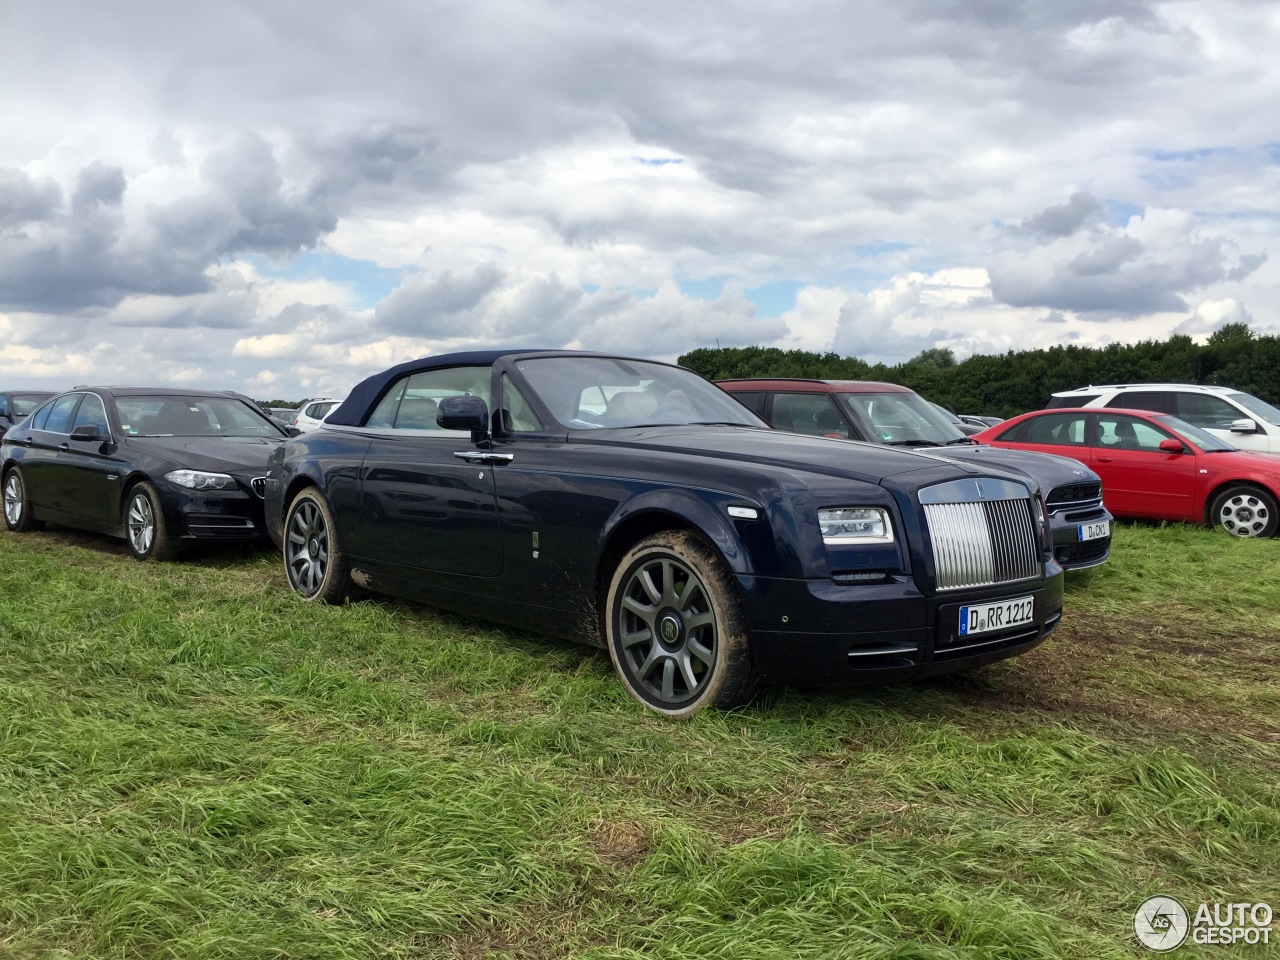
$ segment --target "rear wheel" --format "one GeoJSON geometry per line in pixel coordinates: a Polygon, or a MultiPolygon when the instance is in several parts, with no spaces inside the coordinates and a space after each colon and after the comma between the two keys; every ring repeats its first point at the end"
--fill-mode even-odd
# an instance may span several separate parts
{"type": "Polygon", "coordinates": [[[636,699],[654,711],[674,718],[686,718],[709,706],[732,708],[748,704],[758,690],[759,678],[750,658],[744,615],[729,570],[709,542],[689,531],[665,531],[642,540],[623,556],[608,591],[606,634],[611,659],[625,688],[636,699]]]}
{"type": "Polygon", "coordinates": [[[305,600],[339,605],[350,595],[353,586],[349,564],[338,542],[331,512],[323,496],[314,488],[309,487],[300,491],[294,498],[286,515],[283,539],[283,553],[287,576],[291,588],[305,600]]]}
{"type": "Polygon", "coordinates": [[[138,560],[170,561],[176,558],[178,550],[177,540],[173,536],[162,510],[159,494],[153,485],[144,481],[132,487],[126,499],[124,514],[125,539],[130,552],[138,560]]]}
{"type": "Polygon", "coordinates": [[[23,476],[20,469],[15,466],[5,475],[3,482],[3,505],[5,524],[11,532],[26,532],[41,527],[42,523],[35,519],[26,491],[23,476]]]}
{"type": "Polygon", "coordinates": [[[1209,520],[1212,525],[1221,527],[1232,535],[1240,537],[1271,537],[1275,535],[1280,524],[1280,514],[1275,497],[1261,488],[1241,485],[1229,488],[1215,498],[1209,511],[1209,520]]]}

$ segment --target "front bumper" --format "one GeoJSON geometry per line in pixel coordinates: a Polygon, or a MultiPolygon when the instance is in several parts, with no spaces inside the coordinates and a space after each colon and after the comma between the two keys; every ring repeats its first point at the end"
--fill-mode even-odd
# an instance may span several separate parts
{"type": "Polygon", "coordinates": [[[1058,510],[1049,515],[1054,559],[1066,570],[1074,571],[1094,567],[1106,562],[1109,557],[1112,536],[1083,541],[1078,537],[1081,525],[1106,521],[1109,525],[1114,523],[1111,513],[1102,506],[1078,510],[1058,510]]]}
{"type": "Polygon", "coordinates": [[[197,491],[163,482],[157,486],[161,493],[165,516],[176,536],[185,540],[252,540],[266,535],[262,499],[255,494],[241,489],[197,491]]]}
{"type": "Polygon", "coordinates": [[[1063,573],[1055,563],[1045,579],[924,596],[908,577],[894,577],[878,584],[844,585],[828,580],[801,581],[740,577],[739,584],[746,608],[754,659],[759,670],[772,681],[810,686],[845,686],[909,680],[969,669],[1026,652],[1041,643],[1059,624],[1063,602],[1063,573]],[[1015,628],[963,637],[957,635],[960,606],[1030,596],[1034,598],[1033,621],[1015,628]]]}

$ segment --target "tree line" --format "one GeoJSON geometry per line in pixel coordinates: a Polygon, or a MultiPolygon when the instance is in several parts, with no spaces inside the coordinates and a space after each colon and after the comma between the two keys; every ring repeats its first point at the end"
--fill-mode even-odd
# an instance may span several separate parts
{"type": "Polygon", "coordinates": [[[958,412],[1006,417],[1045,406],[1053,392],[1092,385],[1159,382],[1209,384],[1232,387],[1275,403],[1280,400],[1280,336],[1256,335],[1245,323],[1225,324],[1202,345],[1181,334],[1164,341],[1146,341],[1095,348],[1069,345],[995,355],[976,355],[957,362],[951,349],[932,348],[899,365],[869,364],[856,357],[768,347],[700,348],[680,356],[678,363],[708,378],[783,377],[887,381],[905,386],[958,412]]]}

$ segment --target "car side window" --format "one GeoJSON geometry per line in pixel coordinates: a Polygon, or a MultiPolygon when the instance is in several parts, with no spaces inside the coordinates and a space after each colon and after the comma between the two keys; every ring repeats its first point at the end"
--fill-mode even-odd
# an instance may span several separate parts
{"type": "Polygon", "coordinates": [[[86,394],[76,413],[71,429],[87,426],[96,426],[101,436],[106,437],[110,433],[107,422],[107,418],[103,402],[96,394],[86,394]]]}
{"type": "Polygon", "coordinates": [[[403,378],[392,386],[380,401],[366,422],[366,426],[376,428],[388,428],[394,425],[396,415],[405,391],[408,378],[403,378]]]}
{"type": "Polygon", "coordinates": [[[541,430],[543,425],[531,406],[509,377],[504,374],[502,378],[503,415],[505,428],[512,432],[531,432],[541,430]]]}
{"type": "Polygon", "coordinates": [[[736,391],[729,394],[758,416],[764,418],[765,393],[761,391],[756,391],[738,392],[736,391]]]}
{"type": "Polygon", "coordinates": [[[61,396],[52,404],[43,429],[53,433],[70,434],[72,416],[83,395],[77,393],[61,396]]]}
{"type": "Polygon", "coordinates": [[[1098,421],[1098,446],[1113,449],[1158,452],[1160,442],[1171,436],[1145,421],[1125,416],[1099,416],[1098,421]]]}
{"type": "Polygon", "coordinates": [[[393,385],[368,419],[366,425],[383,429],[435,431],[445,436],[470,436],[467,431],[445,431],[438,426],[436,419],[440,402],[450,397],[468,395],[481,397],[488,406],[490,367],[453,367],[426,371],[410,375],[393,385]]]}
{"type": "Polygon", "coordinates": [[[1212,395],[1192,393],[1181,393],[1176,395],[1176,408],[1175,415],[1180,419],[1197,426],[1218,429],[1229,429],[1232,422],[1249,416],[1223,399],[1212,395]]]}
{"type": "Polygon", "coordinates": [[[1174,414],[1175,399],[1173,394],[1167,391],[1122,390],[1104,405],[1109,408],[1117,407],[1152,411],[1156,412],[1174,414]]]}
{"type": "Polygon", "coordinates": [[[810,393],[774,393],[772,423],[779,429],[820,436],[835,434],[845,438],[850,436],[848,424],[827,395],[810,393]]]}
{"type": "Polygon", "coordinates": [[[1013,427],[999,435],[998,439],[1046,445],[1075,446],[1085,446],[1085,423],[1087,415],[1078,413],[1069,414],[1051,414],[1031,418],[1013,427]]]}
{"type": "Polygon", "coordinates": [[[33,429],[43,430],[49,415],[54,405],[54,401],[49,401],[35,411],[31,418],[30,427],[33,429]]]}

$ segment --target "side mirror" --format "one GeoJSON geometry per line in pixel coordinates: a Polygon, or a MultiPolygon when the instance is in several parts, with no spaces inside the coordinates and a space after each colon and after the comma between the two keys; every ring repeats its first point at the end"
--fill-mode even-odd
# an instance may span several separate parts
{"type": "Polygon", "coordinates": [[[1257,433],[1257,426],[1254,420],[1247,418],[1242,418],[1232,422],[1230,426],[1231,433],[1257,433]]]}
{"type": "Polygon", "coordinates": [[[1167,438],[1160,441],[1159,448],[1161,451],[1173,454],[1180,454],[1185,452],[1185,448],[1181,441],[1171,438],[1167,438]]]}
{"type": "Polygon", "coordinates": [[[482,398],[474,396],[456,396],[442,399],[439,403],[436,420],[437,426],[447,430],[470,430],[473,442],[480,442],[488,437],[489,414],[487,406],[482,398]]]}
{"type": "Polygon", "coordinates": [[[73,429],[70,435],[72,440],[83,441],[98,441],[102,439],[101,431],[97,425],[83,425],[73,429]]]}
{"type": "Polygon", "coordinates": [[[286,434],[291,438],[299,436],[304,432],[295,426],[285,426],[283,428],[286,434]]]}

